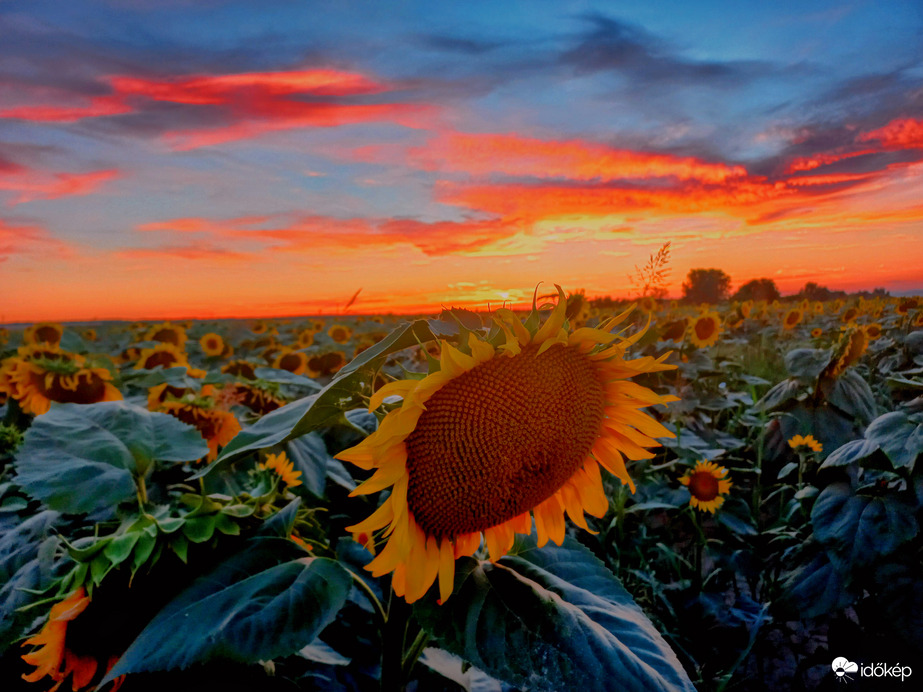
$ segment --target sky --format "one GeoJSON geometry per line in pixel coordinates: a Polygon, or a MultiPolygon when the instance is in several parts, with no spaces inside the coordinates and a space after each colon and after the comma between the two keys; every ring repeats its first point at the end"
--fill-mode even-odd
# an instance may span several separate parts
{"type": "Polygon", "coordinates": [[[883,287],[895,294],[923,293],[923,4],[918,0],[781,0],[769,3],[661,1],[475,0],[460,2],[141,0],[0,0],[0,322],[279,316],[337,312],[361,288],[353,313],[426,312],[450,305],[483,308],[506,300],[524,306],[539,282],[597,295],[633,296],[635,269],[670,241],[669,293],[678,297],[692,268],[720,268],[732,278],[732,290],[754,278],[771,278],[785,295],[811,282],[846,291],[883,287]]]}

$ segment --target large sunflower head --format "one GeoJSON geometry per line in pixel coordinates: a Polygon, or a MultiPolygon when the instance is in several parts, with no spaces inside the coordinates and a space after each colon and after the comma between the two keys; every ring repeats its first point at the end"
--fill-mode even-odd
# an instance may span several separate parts
{"type": "Polygon", "coordinates": [[[278,354],[273,362],[273,367],[280,369],[286,370],[295,374],[301,375],[305,373],[307,369],[308,357],[304,352],[285,349],[278,354]]]}
{"type": "Polygon", "coordinates": [[[457,347],[443,341],[437,368],[422,379],[397,380],[376,390],[369,407],[376,410],[389,396],[402,396],[403,403],[388,413],[375,433],[336,457],[376,472],[353,493],[368,494],[391,487],[390,495],[373,515],[348,530],[362,534],[383,530],[388,542],[367,568],[377,577],[393,572],[392,588],[410,603],[420,598],[438,578],[442,601],[453,592],[454,559],[478,550],[483,536],[490,559],[496,561],[511,548],[515,533],[530,533],[534,519],[539,546],[551,540],[560,545],[565,536],[565,512],[577,526],[588,528],[583,512],[600,517],[609,509],[600,474],[601,466],[635,490],[624,461],[654,457],[646,448],[660,445],[652,438],[673,435],[640,408],[675,401],[627,380],[630,376],[674,368],[653,357],[625,360],[626,347],[641,337],[621,338],[609,332],[628,312],[595,328],[564,329],[566,298],[559,286],[559,302],[543,325],[535,312],[524,324],[509,309],[496,311],[494,338],[488,341],[470,332],[457,347]]]}
{"type": "Polygon", "coordinates": [[[112,374],[104,367],[87,367],[84,356],[61,351],[57,346],[39,346],[20,349],[26,355],[6,360],[0,374],[0,390],[5,391],[17,401],[24,412],[35,415],[42,415],[49,410],[51,402],[89,404],[123,399],[121,393],[111,382],[112,374]]]}
{"type": "Polygon", "coordinates": [[[225,374],[229,374],[246,379],[251,380],[256,380],[255,369],[258,366],[245,360],[234,360],[222,367],[221,372],[225,374]]]}
{"type": "Polygon", "coordinates": [[[868,337],[864,329],[852,327],[845,331],[835,349],[833,358],[822,375],[836,378],[849,367],[857,362],[864,354],[868,346],[868,337]]]}
{"type": "Polygon", "coordinates": [[[183,366],[188,367],[189,365],[187,357],[184,351],[179,347],[168,342],[163,342],[152,348],[148,348],[142,349],[136,362],[135,369],[153,369],[159,367],[167,368],[183,366]]]}
{"type": "Polygon", "coordinates": [[[172,415],[181,421],[195,427],[209,446],[209,452],[205,460],[211,463],[217,456],[219,447],[224,446],[241,431],[241,426],[234,414],[215,405],[215,399],[208,390],[203,390],[198,398],[189,393],[179,400],[169,398],[161,403],[157,410],[172,415]]]}
{"type": "Polygon", "coordinates": [[[145,340],[171,344],[180,350],[184,350],[187,339],[186,329],[180,325],[167,322],[151,326],[145,336],[145,340]]]}
{"type": "Polygon", "coordinates": [[[717,313],[708,311],[703,313],[697,317],[689,321],[688,332],[691,343],[697,347],[702,348],[714,345],[718,340],[722,329],[720,316],[717,313]]]}
{"type": "Polygon", "coordinates": [[[731,481],[727,477],[727,469],[709,461],[698,461],[693,469],[688,470],[685,475],[680,478],[680,483],[688,488],[691,496],[690,505],[694,508],[712,513],[722,506],[724,499],[724,495],[728,494],[732,485],[731,481]]]}
{"type": "Polygon", "coordinates": [[[39,345],[43,344],[56,346],[60,344],[63,334],[63,328],[61,324],[49,322],[40,322],[26,328],[23,334],[23,342],[27,345],[39,345]]]}

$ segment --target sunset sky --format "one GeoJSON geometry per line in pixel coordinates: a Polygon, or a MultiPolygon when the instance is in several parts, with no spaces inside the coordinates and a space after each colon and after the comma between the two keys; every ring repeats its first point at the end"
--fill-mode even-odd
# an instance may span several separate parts
{"type": "Polygon", "coordinates": [[[334,311],[362,288],[352,312],[427,311],[444,306],[527,301],[539,280],[596,295],[630,296],[629,275],[666,241],[672,241],[671,294],[677,297],[691,268],[723,268],[736,287],[753,278],[771,277],[783,293],[795,293],[809,280],[843,291],[884,287],[895,294],[923,293],[923,2],[910,0],[600,2],[473,0],[462,2],[141,0],[0,2],[0,322],[65,320],[294,315],[334,311]]]}

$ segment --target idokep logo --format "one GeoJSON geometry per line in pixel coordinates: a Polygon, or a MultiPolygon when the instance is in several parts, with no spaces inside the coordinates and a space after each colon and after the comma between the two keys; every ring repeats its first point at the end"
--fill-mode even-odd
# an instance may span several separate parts
{"type": "Polygon", "coordinates": [[[857,672],[860,677],[900,679],[902,682],[912,674],[911,666],[891,665],[886,663],[858,664],[843,657],[838,657],[832,662],[831,667],[838,680],[844,682],[852,680],[857,672]]]}

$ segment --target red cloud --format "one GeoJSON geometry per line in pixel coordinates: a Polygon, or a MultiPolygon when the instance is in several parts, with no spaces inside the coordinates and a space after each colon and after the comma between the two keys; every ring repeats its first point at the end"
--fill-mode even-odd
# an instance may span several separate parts
{"type": "Polygon", "coordinates": [[[860,141],[879,141],[882,147],[889,150],[923,148],[923,119],[904,118],[893,120],[881,128],[864,134],[860,137],[860,141]]]}
{"type": "Polygon", "coordinates": [[[707,183],[719,183],[746,175],[746,171],[742,166],[708,162],[697,158],[615,148],[597,143],[578,140],[543,140],[510,134],[477,134],[447,133],[425,146],[411,151],[411,159],[426,169],[460,171],[479,176],[498,174],[510,176],[529,176],[543,179],[558,178],[582,181],[606,181],[625,179],[675,178],[681,180],[697,180],[707,183]]]}
{"type": "Polygon", "coordinates": [[[115,115],[144,110],[146,101],[158,101],[212,109],[215,126],[170,130],[164,135],[174,148],[184,150],[258,136],[266,132],[305,127],[334,127],[354,123],[388,121],[414,127],[421,113],[431,112],[432,106],[397,102],[385,103],[348,102],[396,90],[393,86],[373,80],[359,73],[328,69],[243,73],[226,75],[198,75],[153,79],[119,75],[106,78],[113,93],[91,99],[87,105],[56,104],[24,105],[0,110],[0,117],[49,122],[72,122],[83,119],[115,115]]]}
{"type": "Polygon", "coordinates": [[[14,171],[11,175],[0,175],[0,189],[20,193],[8,203],[14,205],[40,199],[55,199],[63,197],[85,195],[93,193],[103,184],[120,176],[120,172],[115,169],[110,169],[83,173],[48,173],[43,171],[29,170],[14,171]]]}

